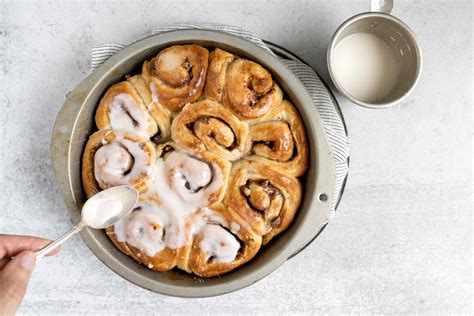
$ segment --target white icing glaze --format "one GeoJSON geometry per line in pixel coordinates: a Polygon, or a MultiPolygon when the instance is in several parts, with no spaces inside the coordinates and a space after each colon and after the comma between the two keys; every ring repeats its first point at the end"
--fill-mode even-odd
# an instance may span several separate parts
{"type": "Polygon", "coordinates": [[[182,200],[192,202],[198,207],[206,206],[208,202],[207,196],[215,191],[214,189],[221,184],[220,178],[220,174],[216,174],[216,179],[211,184],[212,176],[211,166],[206,163],[182,153],[174,151],[176,152],[171,153],[165,163],[165,171],[168,176],[168,180],[171,187],[178,193],[182,200]],[[210,185],[206,188],[209,183],[210,185]]]}
{"type": "Polygon", "coordinates": [[[187,232],[187,239],[192,238],[200,232],[202,231],[206,224],[211,223],[219,224],[226,227],[226,220],[222,216],[222,215],[204,206],[194,213],[188,219],[190,229],[187,232]]]}
{"type": "Polygon", "coordinates": [[[232,232],[232,233],[236,234],[238,233],[240,229],[240,225],[239,224],[235,222],[231,222],[230,228],[232,232]]]}
{"type": "Polygon", "coordinates": [[[86,222],[88,226],[95,228],[103,228],[106,223],[112,219],[116,217],[122,212],[123,208],[123,203],[118,199],[105,200],[97,199],[91,199],[88,206],[82,214],[82,219],[86,222]]]}
{"type": "Polygon", "coordinates": [[[140,201],[134,211],[125,218],[121,220],[114,225],[114,230],[116,237],[119,242],[125,242],[130,245],[139,249],[149,256],[153,256],[162,250],[167,246],[171,248],[177,244],[177,239],[178,235],[176,231],[179,226],[173,223],[173,216],[165,209],[161,208],[158,204],[146,201],[140,201]]]}
{"type": "Polygon", "coordinates": [[[150,88],[152,100],[153,103],[157,103],[158,101],[158,94],[155,86],[153,82],[151,83],[150,84],[150,88]]]}
{"type": "Polygon", "coordinates": [[[147,156],[140,147],[140,143],[131,141],[124,138],[122,133],[115,132],[116,140],[108,144],[104,145],[97,150],[94,157],[94,175],[101,188],[106,188],[119,185],[132,184],[134,180],[138,178],[144,173],[150,177],[153,173],[154,164],[147,162],[147,156]]]}
{"type": "Polygon", "coordinates": [[[181,55],[171,52],[166,52],[162,54],[159,56],[160,70],[165,71],[173,71],[183,64],[183,58],[181,55]]]}
{"type": "Polygon", "coordinates": [[[236,238],[228,231],[221,226],[216,224],[206,224],[200,233],[204,236],[199,243],[199,248],[205,253],[206,261],[212,257],[215,262],[220,263],[228,263],[233,261],[236,257],[240,248],[240,244],[236,238]]]}
{"type": "Polygon", "coordinates": [[[148,123],[148,117],[147,112],[142,109],[138,107],[131,95],[124,93],[122,93],[115,96],[112,102],[109,106],[110,113],[109,114],[110,124],[113,130],[122,130],[131,131],[142,134],[146,134],[148,123]]]}
{"type": "Polygon", "coordinates": [[[183,152],[175,151],[168,155],[167,160],[158,159],[156,166],[155,180],[150,187],[147,194],[155,195],[163,204],[177,212],[182,212],[183,216],[202,207],[208,206],[210,196],[222,185],[223,177],[221,170],[216,166],[212,164],[208,164],[183,152]]]}
{"type": "MultiPolygon", "coordinates": [[[[155,200],[157,202],[139,202],[140,209],[133,212],[126,218],[115,225],[115,232],[118,241],[125,242],[145,252],[148,256],[152,256],[165,248],[176,249],[184,246],[195,236],[200,233],[204,234],[199,246],[208,258],[213,257],[216,262],[226,263],[234,260],[241,245],[232,234],[223,228],[228,226],[226,220],[219,214],[206,207],[209,203],[209,196],[217,190],[222,185],[223,177],[221,170],[216,165],[204,162],[195,157],[179,151],[174,151],[167,156],[165,160],[161,158],[156,161],[154,179],[145,195],[155,200]]],[[[235,234],[241,226],[233,221],[230,225],[232,230],[235,234]]]]}
{"type": "Polygon", "coordinates": [[[133,159],[127,150],[117,142],[112,142],[111,144],[106,144],[99,148],[95,154],[94,161],[95,162],[94,171],[96,180],[100,183],[108,183],[116,186],[117,178],[121,178],[126,171],[132,167],[133,159]]]}

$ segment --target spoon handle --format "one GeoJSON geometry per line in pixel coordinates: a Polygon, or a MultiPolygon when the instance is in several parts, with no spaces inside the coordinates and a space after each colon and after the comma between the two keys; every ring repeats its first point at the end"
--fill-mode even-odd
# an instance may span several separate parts
{"type": "Polygon", "coordinates": [[[44,248],[36,252],[36,262],[38,262],[46,255],[57,247],[64,243],[67,240],[74,235],[79,232],[86,226],[85,222],[81,220],[80,222],[63,235],[56,240],[54,241],[44,248]]]}

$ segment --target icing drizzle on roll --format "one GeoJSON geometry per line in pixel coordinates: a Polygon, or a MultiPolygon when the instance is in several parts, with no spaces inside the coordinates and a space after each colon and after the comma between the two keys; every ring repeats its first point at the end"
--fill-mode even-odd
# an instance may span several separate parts
{"type": "Polygon", "coordinates": [[[113,102],[109,105],[110,115],[109,113],[110,124],[112,129],[119,130],[127,130],[136,132],[142,134],[146,134],[148,121],[147,114],[146,112],[136,106],[133,99],[129,94],[121,93],[114,97],[113,102]]]}
{"type": "Polygon", "coordinates": [[[119,242],[125,242],[130,245],[143,251],[147,255],[151,257],[169,245],[177,245],[179,236],[176,232],[177,225],[171,225],[172,221],[169,213],[162,209],[158,205],[148,202],[140,201],[131,214],[114,225],[114,230],[116,237],[119,242]]]}
{"type": "Polygon", "coordinates": [[[208,224],[204,226],[202,231],[203,237],[199,243],[199,248],[206,253],[206,260],[213,260],[218,263],[228,263],[233,261],[237,256],[238,252],[240,248],[240,244],[233,234],[232,234],[220,225],[212,224],[208,224]]]}
{"type": "MultiPolygon", "coordinates": [[[[140,203],[130,215],[115,226],[115,232],[118,241],[124,242],[145,252],[148,256],[152,256],[166,247],[177,249],[186,245],[189,233],[193,235],[200,231],[205,223],[204,218],[209,218],[223,220],[209,209],[200,213],[200,220],[197,219],[195,212],[212,204],[214,195],[223,184],[224,173],[217,164],[201,160],[197,157],[181,151],[176,150],[163,157],[158,159],[154,168],[154,180],[143,197],[149,201],[140,203]]],[[[124,168],[118,163],[114,165],[116,173],[122,173],[124,168]]],[[[117,152],[110,151],[106,154],[111,154],[115,157],[119,156],[117,152]]],[[[222,238],[221,233],[213,243],[217,243],[222,238]]],[[[209,245],[209,249],[215,246],[209,245]]],[[[126,165],[127,161],[121,164],[126,165]]]]}
{"type": "MultiPolygon", "coordinates": [[[[115,131],[121,131],[132,132],[148,138],[154,135],[158,132],[158,127],[157,122],[153,118],[149,111],[144,98],[150,93],[142,89],[140,82],[140,77],[134,76],[128,81],[119,82],[108,89],[104,96],[101,100],[95,117],[97,126],[101,129],[106,129],[110,128],[115,131]]],[[[162,123],[159,128],[162,129],[162,123]]]]}
{"type": "Polygon", "coordinates": [[[157,161],[155,169],[155,180],[146,194],[157,198],[164,205],[172,209],[185,215],[202,207],[208,206],[213,195],[223,183],[223,174],[219,167],[211,162],[205,162],[184,152],[178,151],[174,151],[167,156],[166,159],[161,158],[157,161]]]}
{"type": "Polygon", "coordinates": [[[95,153],[94,158],[94,176],[99,185],[102,189],[125,184],[133,185],[138,189],[145,187],[147,183],[151,182],[154,172],[154,165],[155,153],[150,142],[142,138],[122,132],[105,133],[105,138],[101,139],[103,144],[95,153]],[[109,134],[116,136],[110,143],[106,138],[109,134]]]}

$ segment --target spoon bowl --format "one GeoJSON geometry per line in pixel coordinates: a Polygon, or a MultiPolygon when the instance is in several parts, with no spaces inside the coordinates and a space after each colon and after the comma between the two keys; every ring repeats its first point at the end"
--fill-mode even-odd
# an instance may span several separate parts
{"type": "Polygon", "coordinates": [[[134,208],[139,198],[139,193],[133,186],[124,185],[110,188],[97,193],[86,201],[81,211],[81,221],[62,236],[44,248],[36,252],[36,260],[37,262],[54,249],[63,243],[72,236],[80,231],[87,226],[97,229],[104,229],[114,224],[129,214],[134,208]]]}
{"type": "Polygon", "coordinates": [[[82,219],[90,228],[101,229],[107,228],[126,216],[132,211],[139,199],[139,194],[135,187],[124,185],[110,188],[96,194],[87,200],[81,211],[82,219]]]}

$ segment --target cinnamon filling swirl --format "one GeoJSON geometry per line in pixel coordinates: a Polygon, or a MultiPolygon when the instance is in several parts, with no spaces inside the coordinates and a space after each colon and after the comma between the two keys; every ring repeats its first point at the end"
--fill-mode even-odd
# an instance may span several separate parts
{"type": "Polygon", "coordinates": [[[147,82],[151,84],[156,91],[159,102],[173,112],[179,111],[184,105],[195,101],[201,96],[204,86],[208,65],[209,53],[205,48],[195,45],[183,45],[181,46],[173,46],[164,50],[149,62],[145,62],[143,66],[143,76],[147,82]]]}
{"type": "Polygon", "coordinates": [[[281,103],[283,96],[282,92],[278,86],[273,81],[270,73],[258,64],[247,60],[240,59],[232,62],[229,66],[227,72],[223,101],[225,105],[230,107],[240,117],[244,119],[251,119],[260,117],[266,113],[271,107],[281,103]]]}
{"type": "Polygon", "coordinates": [[[216,102],[208,100],[204,100],[193,104],[187,105],[179,115],[174,120],[171,127],[172,138],[181,146],[192,151],[202,152],[208,150],[224,158],[232,161],[240,158],[246,153],[248,141],[248,125],[242,122],[231,112],[216,102]]]}
{"type": "Polygon", "coordinates": [[[236,137],[236,133],[228,123],[219,118],[206,116],[202,116],[194,122],[189,122],[186,126],[196,137],[202,140],[206,143],[213,142],[220,146],[224,149],[230,151],[239,146],[238,141],[236,137]]]}
{"type": "MultiPolygon", "coordinates": [[[[249,206],[251,206],[253,210],[262,214],[267,219],[272,220],[278,216],[283,205],[283,196],[275,186],[273,186],[269,180],[259,179],[261,180],[248,180],[246,184],[240,187],[242,193],[247,201],[249,206]]],[[[272,226],[276,224],[273,222],[272,226]]]]}
{"type": "Polygon", "coordinates": [[[302,175],[306,170],[308,166],[308,147],[307,140],[303,124],[296,109],[288,101],[284,100],[281,104],[273,108],[260,118],[251,121],[250,132],[250,153],[248,159],[257,161],[271,166],[275,169],[294,177],[302,175]]]}
{"type": "Polygon", "coordinates": [[[258,124],[251,127],[250,132],[252,144],[251,153],[257,155],[278,161],[286,161],[290,160],[298,154],[297,149],[294,145],[294,141],[292,133],[287,123],[280,121],[271,121],[258,124]]]}
{"type": "Polygon", "coordinates": [[[225,204],[243,217],[257,233],[263,236],[263,243],[266,244],[276,235],[288,227],[294,216],[301,200],[301,187],[298,181],[294,179],[269,168],[260,163],[244,160],[234,164],[230,177],[229,188],[224,200],[225,204]]]}

